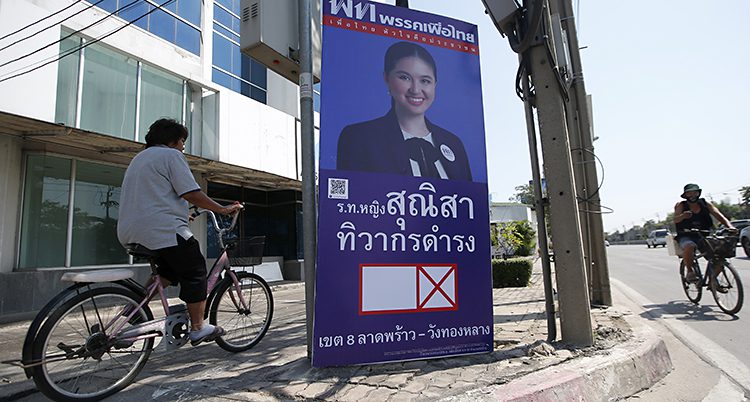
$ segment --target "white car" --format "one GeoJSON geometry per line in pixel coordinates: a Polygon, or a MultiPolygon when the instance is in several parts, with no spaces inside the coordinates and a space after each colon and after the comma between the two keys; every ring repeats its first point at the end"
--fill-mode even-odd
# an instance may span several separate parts
{"type": "Polygon", "coordinates": [[[667,236],[670,232],[666,229],[661,229],[657,230],[651,231],[647,239],[647,247],[650,248],[659,246],[666,247],[667,236]]]}

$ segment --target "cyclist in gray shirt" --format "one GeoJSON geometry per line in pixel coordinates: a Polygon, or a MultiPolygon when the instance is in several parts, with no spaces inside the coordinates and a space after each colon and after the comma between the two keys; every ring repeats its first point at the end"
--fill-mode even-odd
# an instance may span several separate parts
{"type": "Polygon", "coordinates": [[[135,156],[126,170],[121,190],[118,224],[118,237],[121,244],[137,243],[157,252],[159,256],[157,263],[159,274],[166,285],[180,283],[180,298],[186,302],[191,322],[190,340],[194,346],[206,341],[211,341],[224,334],[224,329],[203,322],[206,301],[207,277],[206,261],[188,225],[189,203],[222,214],[232,214],[243,207],[237,203],[226,206],[218,204],[201,191],[191,172],[183,154],[185,141],[188,136],[187,128],[174,120],[161,118],[152,124],[146,137],[146,149],[135,156]]]}

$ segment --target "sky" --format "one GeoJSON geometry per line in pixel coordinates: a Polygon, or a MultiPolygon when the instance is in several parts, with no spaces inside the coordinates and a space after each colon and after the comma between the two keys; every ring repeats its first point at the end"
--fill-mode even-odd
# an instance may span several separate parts
{"type": "MultiPolygon", "coordinates": [[[[662,220],[673,210],[686,183],[698,183],[703,190],[703,196],[716,202],[727,200],[736,204],[739,200],[739,187],[750,186],[750,132],[746,123],[750,112],[750,46],[747,42],[747,22],[750,18],[750,0],[729,0],[714,5],[698,0],[573,0],[586,89],[593,99],[594,147],[600,161],[601,203],[614,211],[603,215],[604,229],[609,233],[642,224],[647,220],[662,220]]],[[[488,185],[493,202],[505,202],[514,194],[516,186],[528,183],[532,176],[523,106],[514,89],[518,58],[485,13],[481,0],[409,0],[409,8],[452,17],[478,25],[488,163],[488,185]]],[[[381,3],[395,4],[393,0],[381,3]]]]}

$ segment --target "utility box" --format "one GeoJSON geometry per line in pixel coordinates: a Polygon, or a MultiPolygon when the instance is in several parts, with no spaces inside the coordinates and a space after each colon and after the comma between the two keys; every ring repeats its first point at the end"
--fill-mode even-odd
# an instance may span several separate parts
{"type": "MultiPolygon", "coordinates": [[[[241,51],[280,75],[299,85],[299,41],[298,0],[241,0],[240,32],[241,36],[240,43],[241,51]]],[[[314,82],[320,82],[321,56],[321,17],[320,0],[312,0],[312,36],[313,70],[314,82]]]]}

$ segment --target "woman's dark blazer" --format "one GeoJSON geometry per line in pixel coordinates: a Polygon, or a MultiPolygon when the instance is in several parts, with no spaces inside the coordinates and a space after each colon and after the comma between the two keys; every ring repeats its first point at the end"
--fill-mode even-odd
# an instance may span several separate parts
{"type": "MultiPolygon", "coordinates": [[[[407,151],[407,147],[394,110],[392,109],[384,116],[376,119],[347,126],[343,129],[338,140],[337,157],[337,170],[348,170],[398,174],[412,176],[412,171],[407,151]]],[[[446,130],[437,126],[426,120],[427,126],[432,134],[433,141],[440,155],[439,159],[449,179],[471,181],[472,177],[468,160],[463,144],[457,136],[446,130]],[[441,149],[441,145],[447,146],[454,154],[453,162],[447,159],[441,149]]]]}

